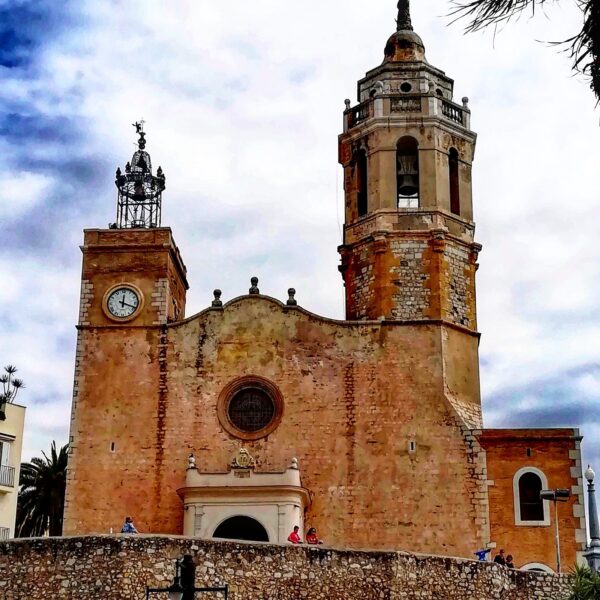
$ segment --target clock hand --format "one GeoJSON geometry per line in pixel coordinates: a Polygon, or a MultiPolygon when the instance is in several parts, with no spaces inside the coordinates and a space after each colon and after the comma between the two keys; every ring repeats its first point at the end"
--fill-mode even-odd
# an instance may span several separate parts
{"type": "Polygon", "coordinates": [[[122,304],[123,306],[127,306],[135,309],[136,308],[138,307],[135,305],[131,305],[133,304],[125,303],[123,300],[122,304]]]}

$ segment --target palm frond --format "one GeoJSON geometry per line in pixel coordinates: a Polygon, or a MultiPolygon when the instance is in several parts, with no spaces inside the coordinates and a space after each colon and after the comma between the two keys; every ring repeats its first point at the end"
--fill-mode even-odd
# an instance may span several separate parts
{"type": "Polygon", "coordinates": [[[63,446],[58,452],[54,441],[51,446],[49,456],[42,451],[43,459],[35,456],[30,462],[21,464],[20,489],[18,499],[16,535],[22,537],[40,536],[48,533],[52,536],[61,535],[62,530],[68,456],[68,445],[63,446]]]}
{"type": "MultiPolygon", "coordinates": [[[[573,70],[582,73],[590,79],[590,86],[599,102],[600,100],[600,0],[576,0],[578,6],[582,12],[583,24],[581,31],[577,34],[557,44],[562,45],[567,45],[573,61],[573,70]]],[[[545,5],[556,3],[561,0],[451,0],[452,8],[449,14],[453,23],[459,20],[466,19],[467,23],[465,28],[467,32],[473,32],[481,30],[491,25],[495,26],[520,17],[530,8],[532,16],[545,5]]]]}

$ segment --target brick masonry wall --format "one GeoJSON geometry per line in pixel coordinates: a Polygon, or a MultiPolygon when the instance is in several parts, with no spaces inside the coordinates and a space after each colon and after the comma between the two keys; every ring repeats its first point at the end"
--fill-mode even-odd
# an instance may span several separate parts
{"type": "Polygon", "coordinates": [[[65,538],[26,540],[0,543],[0,599],[5,600],[100,600],[144,600],[146,586],[164,588],[171,583],[174,573],[174,560],[185,554],[192,554],[196,566],[196,587],[229,585],[231,600],[417,600],[563,600],[568,593],[569,579],[540,573],[514,571],[494,564],[439,557],[386,552],[342,551],[323,548],[205,542],[191,539],[161,537],[119,536],[113,537],[65,538]]]}
{"type": "Polygon", "coordinates": [[[549,489],[563,488],[571,490],[572,495],[569,501],[558,505],[562,566],[566,571],[574,565],[585,547],[587,540],[583,493],[583,482],[579,431],[572,429],[553,429],[499,430],[485,430],[478,437],[486,452],[487,458],[491,530],[491,542],[513,555],[517,566],[522,566],[531,562],[544,564],[556,570],[556,554],[554,536],[555,519],[554,508],[550,505],[548,525],[541,526],[516,525],[514,482],[515,475],[520,469],[535,468],[545,474],[549,489]]]}
{"type": "Polygon", "coordinates": [[[282,471],[293,457],[298,458],[303,483],[312,493],[312,504],[305,518],[331,543],[346,547],[369,547],[468,556],[488,542],[473,503],[481,487],[472,456],[472,444],[463,433],[458,416],[444,391],[450,385],[455,396],[478,403],[476,385],[465,387],[464,365],[477,370],[477,337],[458,332],[452,342],[463,369],[457,378],[449,376],[442,348],[442,325],[350,324],[319,318],[299,308],[288,309],[272,299],[256,296],[237,299],[220,310],[209,310],[183,323],[153,328],[89,328],[81,333],[85,340],[85,377],[81,379],[73,424],[74,450],[71,460],[65,530],[69,534],[105,533],[118,527],[124,514],[133,514],[142,531],[167,534],[182,533],[184,509],[176,490],[184,486],[187,457],[193,451],[202,472],[223,472],[243,444],[256,459],[259,472],[282,471]],[[244,374],[265,377],[279,387],[284,399],[283,419],[277,429],[266,438],[246,443],[227,434],[217,418],[217,398],[228,384],[244,374]],[[434,490],[442,490],[453,502],[440,502],[434,490]],[[409,452],[409,442],[416,442],[416,452],[409,452]]]}

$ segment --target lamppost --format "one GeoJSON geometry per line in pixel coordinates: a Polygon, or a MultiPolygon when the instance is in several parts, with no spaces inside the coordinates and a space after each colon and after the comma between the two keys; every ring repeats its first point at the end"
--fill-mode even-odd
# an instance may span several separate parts
{"type": "Polygon", "coordinates": [[[171,585],[167,588],[146,588],[146,600],[150,600],[150,595],[168,594],[169,600],[193,600],[197,593],[219,593],[223,594],[223,599],[228,600],[228,586],[197,588],[195,586],[195,567],[192,555],[186,555],[180,559],[176,560],[176,570],[174,579],[171,585]]]}
{"type": "Polygon", "coordinates": [[[598,519],[597,504],[596,506],[594,479],[595,479],[595,473],[589,465],[585,473],[585,477],[588,483],[588,509],[589,515],[590,543],[584,555],[591,569],[600,573],[600,523],[598,519]]]}
{"type": "Polygon", "coordinates": [[[552,490],[542,490],[539,497],[543,500],[554,501],[555,527],[555,538],[556,546],[557,568],[557,573],[561,573],[560,541],[559,524],[557,502],[565,502],[570,498],[571,494],[570,490],[566,489],[556,489],[552,490]]]}

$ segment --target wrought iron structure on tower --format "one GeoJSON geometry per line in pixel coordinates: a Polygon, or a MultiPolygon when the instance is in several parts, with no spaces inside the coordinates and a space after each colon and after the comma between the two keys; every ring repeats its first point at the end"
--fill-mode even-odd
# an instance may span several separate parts
{"type": "Polygon", "coordinates": [[[115,183],[118,189],[117,210],[117,221],[112,227],[120,229],[131,228],[155,228],[161,226],[161,216],[162,194],[166,186],[164,174],[160,165],[155,176],[152,171],[152,165],[149,153],[145,151],[146,143],[146,134],[143,130],[144,121],[135,122],[136,132],[139,136],[138,143],[138,149],[133,155],[131,162],[126,165],[124,175],[119,167],[117,170],[115,183]]]}

